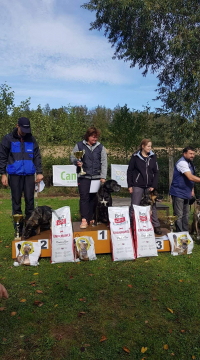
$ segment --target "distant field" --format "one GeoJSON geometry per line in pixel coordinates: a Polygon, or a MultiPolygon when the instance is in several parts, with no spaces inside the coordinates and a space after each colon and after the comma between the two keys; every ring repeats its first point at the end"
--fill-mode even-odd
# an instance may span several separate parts
{"type": "MultiPolygon", "coordinates": [[[[40,146],[41,152],[43,156],[47,156],[50,155],[56,158],[59,157],[65,156],[69,156],[71,153],[73,149],[73,147],[66,146],[60,145],[62,146],[40,146]]],[[[106,149],[107,154],[114,157],[117,156],[119,157],[119,153],[122,158],[125,156],[125,152],[121,151],[122,150],[118,151],[114,150],[106,149]]],[[[167,148],[163,147],[156,147],[152,149],[155,151],[168,150],[167,148]]],[[[136,149],[133,149],[129,152],[128,153],[129,158],[135,150],[136,149]]],[[[182,149],[183,148],[178,148],[175,150],[181,151],[182,149]]],[[[197,154],[200,154],[199,150],[198,148],[197,154]]]]}

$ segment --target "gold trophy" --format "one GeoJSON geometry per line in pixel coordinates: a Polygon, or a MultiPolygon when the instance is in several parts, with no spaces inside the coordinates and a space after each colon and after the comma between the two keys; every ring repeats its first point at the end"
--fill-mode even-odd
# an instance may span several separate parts
{"type": "Polygon", "coordinates": [[[174,224],[178,217],[173,215],[171,216],[166,216],[167,220],[167,222],[170,226],[170,232],[171,232],[175,231],[173,230],[174,224]]]}
{"type": "Polygon", "coordinates": [[[16,225],[15,234],[15,239],[13,240],[19,240],[17,241],[21,240],[21,237],[19,235],[20,226],[20,222],[23,218],[23,215],[21,214],[16,214],[12,216],[14,217],[13,218],[16,225]]]}
{"type": "MultiPolygon", "coordinates": [[[[79,162],[81,162],[81,157],[82,159],[85,153],[85,150],[83,150],[81,151],[74,152],[74,155],[79,162]]],[[[82,164],[81,166],[81,170],[79,174],[81,175],[85,175],[87,173],[83,171],[82,164]]]]}

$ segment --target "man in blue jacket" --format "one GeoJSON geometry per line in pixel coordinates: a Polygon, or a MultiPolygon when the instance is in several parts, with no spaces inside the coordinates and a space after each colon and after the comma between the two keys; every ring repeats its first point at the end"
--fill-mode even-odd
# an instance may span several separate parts
{"type": "Polygon", "coordinates": [[[183,149],[183,156],[179,159],[175,165],[174,170],[172,183],[170,189],[170,194],[172,197],[174,215],[178,217],[175,223],[177,232],[185,231],[189,231],[189,201],[194,195],[194,182],[200,183],[200,178],[195,175],[195,169],[193,164],[193,160],[195,155],[195,151],[193,147],[189,146],[183,149]]]}
{"type": "Polygon", "coordinates": [[[4,136],[0,145],[0,173],[2,176],[2,184],[6,186],[10,185],[11,190],[13,214],[22,214],[21,203],[22,192],[24,192],[25,202],[25,220],[29,219],[34,208],[35,171],[37,173],[36,182],[40,182],[43,178],[42,172],[40,151],[37,143],[31,132],[30,122],[28,118],[22,116],[18,121],[17,127],[10,133],[4,136]],[[8,176],[7,178],[6,172],[8,176]]]}

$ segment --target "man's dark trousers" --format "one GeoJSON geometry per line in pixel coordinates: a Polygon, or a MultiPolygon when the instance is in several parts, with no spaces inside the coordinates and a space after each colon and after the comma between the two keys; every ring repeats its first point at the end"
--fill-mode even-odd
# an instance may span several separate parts
{"type": "Polygon", "coordinates": [[[185,231],[189,231],[189,199],[184,199],[173,196],[172,195],[173,208],[173,212],[178,218],[175,222],[176,227],[176,231],[179,232],[185,231]]]}
{"type": "Polygon", "coordinates": [[[9,185],[11,189],[12,207],[13,214],[22,214],[21,205],[22,192],[24,192],[25,204],[25,220],[27,220],[30,218],[31,214],[34,209],[34,199],[35,179],[35,175],[9,175],[9,185]]]}

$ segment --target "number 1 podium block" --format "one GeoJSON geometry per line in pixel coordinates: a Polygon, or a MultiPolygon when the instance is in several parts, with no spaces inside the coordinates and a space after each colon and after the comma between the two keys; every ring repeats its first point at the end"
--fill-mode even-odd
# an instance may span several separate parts
{"type": "Polygon", "coordinates": [[[80,226],[81,222],[73,222],[73,237],[89,236],[93,238],[95,247],[95,254],[111,253],[111,249],[110,232],[109,228],[104,224],[99,225],[95,226],[90,225],[85,229],[81,229],[80,226]]]}

